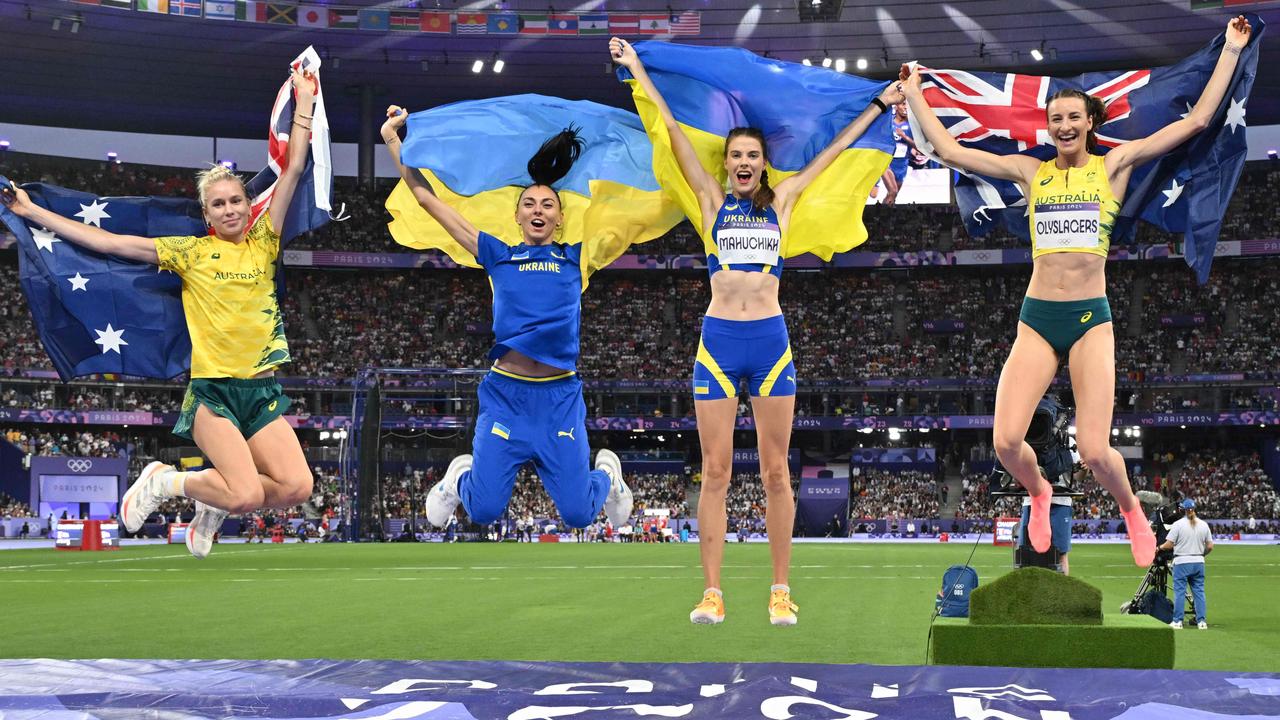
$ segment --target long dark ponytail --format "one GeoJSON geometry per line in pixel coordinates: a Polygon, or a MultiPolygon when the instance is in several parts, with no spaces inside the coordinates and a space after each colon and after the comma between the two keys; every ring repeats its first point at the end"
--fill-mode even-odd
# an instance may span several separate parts
{"type": "MultiPolygon", "coordinates": [[[[766,169],[762,169],[762,173],[759,185],[752,196],[752,203],[754,210],[763,211],[771,205],[775,197],[775,192],[770,186],[766,169]]],[[[756,140],[760,143],[764,160],[767,164],[769,158],[766,140],[764,134],[760,129],[753,127],[738,127],[730,130],[726,137],[725,146],[726,157],[730,141],[737,137],[748,137],[756,140]]]]}
{"type": "MultiPolygon", "coordinates": [[[[550,187],[556,182],[566,176],[583,151],[584,143],[578,134],[578,129],[571,125],[545,141],[527,163],[527,171],[533,182],[525,190],[538,185],[550,187]]],[[[560,197],[556,194],[558,203],[560,197]]]]}
{"type": "Polygon", "coordinates": [[[1053,101],[1061,99],[1074,98],[1082,100],[1085,105],[1086,113],[1092,121],[1093,129],[1087,132],[1086,147],[1089,152],[1094,151],[1098,144],[1096,132],[1106,120],[1106,107],[1101,99],[1078,89],[1070,88],[1065,88],[1053,94],[1046,102],[1046,118],[1048,117],[1049,109],[1053,101]]]}

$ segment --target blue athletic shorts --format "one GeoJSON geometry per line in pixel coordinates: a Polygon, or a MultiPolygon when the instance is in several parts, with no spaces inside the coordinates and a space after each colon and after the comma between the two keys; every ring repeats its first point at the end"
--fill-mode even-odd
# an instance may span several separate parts
{"type": "MultiPolygon", "coordinates": [[[[1053,546],[1057,548],[1063,554],[1070,552],[1071,542],[1071,529],[1073,510],[1071,506],[1056,504],[1051,504],[1050,509],[1051,541],[1053,546]]],[[[1026,538],[1026,527],[1030,517],[1030,506],[1023,506],[1021,516],[1020,537],[1026,538]]],[[[1025,544],[1030,545],[1029,541],[1025,544]]]]}
{"type": "Polygon", "coordinates": [[[786,325],[782,315],[757,320],[736,321],[704,316],[701,337],[693,372],[693,391],[695,400],[712,400],[737,397],[741,380],[746,378],[751,397],[790,396],[796,393],[796,373],[786,325]]]}
{"type": "Polygon", "coordinates": [[[532,460],[539,477],[563,519],[570,527],[584,527],[596,519],[608,495],[611,480],[603,471],[591,469],[581,382],[574,373],[543,379],[526,378],[494,368],[482,381],[478,389],[479,409],[473,442],[473,466],[459,478],[459,494],[470,519],[479,524],[492,523],[506,511],[519,467],[532,460]]]}

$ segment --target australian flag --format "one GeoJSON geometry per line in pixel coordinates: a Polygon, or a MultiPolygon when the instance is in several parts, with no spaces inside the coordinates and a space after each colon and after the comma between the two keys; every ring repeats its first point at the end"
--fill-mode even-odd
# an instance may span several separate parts
{"type": "MultiPolygon", "coordinates": [[[[0,204],[0,219],[17,237],[20,279],[39,337],[63,381],[79,376],[110,373],[167,379],[189,370],[191,349],[181,298],[181,278],[149,264],[133,262],[90,251],[25,221],[0,204]]],[[[203,235],[208,232],[198,203],[192,199],[152,197],[103,197],[40,183],[23,184],[33,202],[62,216],[118,234],[147,237],[203,235]]],[[[319,88],[312,123],[312,149],[285,220],[281,244],[328,221],[332,178],[329,158],[328,129],[319,88]]],[[[293,112],[291,85],[287,80],[277,97],[270,126],[267,167],[245,185],[254,199],[253,218],[267,208],[279,174],[288,166],[287,143],[293,112]]],[[[318,70],[319,59],[310,48],[294,64],[313,56],[309,69],[318,70]]]]}
{"type": "MultiPolygon", "coordinates": [[[[1045,100],[1063,88],[1077,88],[1101,98],[1107,106],[1106,121],[1096,130],[1099,154],[1133,139],[1145,137],[1188,114],[1204,88],[1220,56],[1226,33],[1176,65],[1151,69],[1088,73],[1067,79],[1013,74],[921,69],[925,97],[949,132],[962,144],[998,154],[1024,153],[1047,161],[1057,153],[1046,130],[1045,100]]],[[[1133,170],[1121,212],[1111,236],[1113,245],[1132,240],[1137,217],[1167,231],[1185,234],[1185,258],[1203,283],[1207,280],[1225,208],[1242,171],[1246,155],[1245,107],[1254,81],[1264,23],[1256,15],[1249,15],[1253,31],[1248,46],[1242,51],[1231,83],[1208,128],[1164,157],[1133,170]]],[[[957,202],[968,233],[978,238],[999,226],[1029,241],[1027,200],[1015,183],[962,172],[956,183],[957,202]]],[[[912,115],[913,137],[924,137],[912,115]]],[[[921,142],[920,147],[930,154],[932,148],[921,142]]]]}

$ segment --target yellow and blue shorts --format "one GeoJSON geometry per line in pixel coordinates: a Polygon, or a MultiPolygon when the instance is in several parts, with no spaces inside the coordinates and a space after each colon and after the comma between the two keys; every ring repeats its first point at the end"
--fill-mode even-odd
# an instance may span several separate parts
{"type": "Polygon", "coordinates": [[[608,495],[612,481],[604,471],[591,468],[586,427],[586,410],[580,379],[573,372],[547,378],[530,378],[494,368],[484,378],[478,388],[479,409],[472,446],[473,466],[459,478],[459,495],[470,519],[477,524],[490,524],[506,512],[519,468],[530,460],[565,523],[574,528],[584,527],[596,519],[608,495]]]}
{"type": "Polygon", "coordinates": [[[1061,358],[1067,356],[1072,346],[1089,330],[1098,325],[1111,322],[1112,318],[1108,300],[1105,296],[1075,301],[1048,301],[1024,296],[1019,319],[1047,341],[1061,358]]]}
{"type": "Polygon", "coordinates": [[[751,397],[790,396],[796,393],[796,373],[786,325],[782,315],[757,320],[737,321],[705,316],[693,374],[694,400],[713,400],[737,397],[741,381],[746,378],[751,397]]]}

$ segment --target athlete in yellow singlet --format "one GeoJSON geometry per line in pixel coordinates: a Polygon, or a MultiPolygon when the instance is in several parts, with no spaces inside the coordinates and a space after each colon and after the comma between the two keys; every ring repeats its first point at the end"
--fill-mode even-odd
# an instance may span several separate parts
{"type": "Polygon", "coordinates": [[[1115,378],[1114,340],[1104,272],[1112,225],[1133,169],[1169,152],[1208,127],[1229,86],[1240,52],[1250,39],[1251,27],[1242,15],[1228,22],[1225,45],[1215,68],[1192,112],[1149,136],[1120,145],[1103,156],[1095,156],[1096,130],[1106,119],[1102,101],[1077,90],[1063,90],[1046,101],[1047,131],[1058,151],[1055,159],[1045,162],[1023,155],[1000,156],[960,145],[941,124],[923,96],[919,72],[903,68],[904,93],[937,157],[952,167],[1018,183],[1028,201],[1033,245],[1033,272],[1020,317],[1017,336],[1001,374],[997,390],[993,443],[1001,464],[1026,488],[1032,500],[1028,535],[1037,552],[1046,552],[1051,544],[1049,514],[1052,489],[1040,473],[1035,454],[1024,438],[1035,410],[1064,357],[1068,359],[1076,409],[1077,444],[1081,459],[1116,499],[1126,523],[1135,564],[1145,567],[1154,560],[1155,538],[1128,481],[1123,458],[1110,444],[1115,378]]]}
{"type": "Polygon", "coordinates": [[[262,507],[288,508],[307,500],[312,490],[312,475],[296,435],[283,416],[290,403],[274,376],[274,369],[290,359],[274,283],[275,267],[284,219],[306,161],[317,82],[309,71],[294,70],[295,111],[288,145],[289,163],[278,178],[269,208],[250,226],[250,200],[241,179],[219,165],[198,175],[199,200],[210,235],[150,238],[111,233],[58,215],[36,205],[19,188],[8,202],[15,213],[52,231],[62,238],[97,252],[157,265],[182,277],[184,310],[192,345],[191,378],[175,434],[195,441],[213,467],[197,472],[182,472],[160,462],[150,463],[122,499],[119,517],[129,531],[136,532],[164,498],[179,496],[195,499],[196,515],[187,530],[187,547],[194,556],[204,558],[211,549],[213,538],[229,512],[246,513],[262,507]]]}

